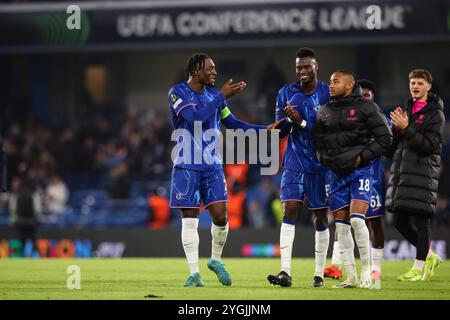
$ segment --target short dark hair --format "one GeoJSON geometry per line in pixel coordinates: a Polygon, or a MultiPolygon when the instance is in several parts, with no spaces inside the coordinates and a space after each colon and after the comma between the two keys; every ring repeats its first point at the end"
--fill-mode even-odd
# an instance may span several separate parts
{"type": "Polygon", "coordinates": [[[208,54],[202,53],[195,53],[190,57],[188,59],[185,68],[186,76],[188,77],[193,74],[194,71],[198,69],[202,69],[203,68],[205,64],[205,60],[209,58],[208,54]]]}
{"type": "Polygon", "coordinates": [[[413,69],[409,74],[409,79],[416,78],[421,78],[425,80],[430,84],[432,84],[433,78],[432,80],[432,75],[428,70],[422,69],[413,69]]]}
{"type": "Polygon", "coordinates": [[[376,90],[376,88],[373,82],[369,80],[365,79],[360,79],[356,81],[356,84],[360,86],[364,89],[364,88],[369,90],[372,91],[373,94],[375,94],[376,90]]]}
{"type": "Polygon", "coordinates": [[[296,53],[296,57],[299,58],[306,58],[308,57],[313,59],[314,58],[315,60],[316,56],[315,52],[313,49],[305,47],[301,48],[299,48],[296,53]]]}
{"type": "Polygon", "coordinates": [[[356,78],[354,73],[353,72],[346,69],[340,69],[334,72],[335,73],[341,73],[345,75],[350,76],[355,80],[356,78]]]}

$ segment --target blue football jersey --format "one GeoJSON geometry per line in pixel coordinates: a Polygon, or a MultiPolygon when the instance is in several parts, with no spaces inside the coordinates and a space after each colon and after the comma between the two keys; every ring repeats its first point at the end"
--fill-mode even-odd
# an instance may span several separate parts
{"type": "Polygon", "coordinates": [[[312,173],[325,170],[318,160],[316,156],[314,141],[314,132],[316,124],[316,116],[319,110],[320,106],[328,102],[330,98],[328,85],[318,80],[316,89],[312,94],[307,95],[302,92],[299,82],[286,85],[279,90],[276,107],[276,111],[283,110],[286,106],[288,100],[293,107],[302,117],[308,123],[304,129],[297,126],[292,126],[283,160],[283,167],[292,170],[308,173],[312,173]]]}
{"type": "Polygon", "coordinates": [[[384,173],[383,158],[379,157],[372,162],[373,171],[372,185],[372,189],[376,192],[372,192],[374,196],[371,205],[371,210],[374,211],[384,207],[384,196],[385,184],[384,173]]]}
{"type": "Polygon", "coordinates": [[[198,93],[190,88],[186,81],[176,85],[169,90],[168,95],[168,102],[173,125],[176,137],[176,146],[172,153],[174,167],[202,171],[216,170],[222,168],[222,159],[215,136],[220,135],[220,130],[221,110],[226,107],[226,99],[220,91],[214,88],[206,86],[202,93],[198,93]],[[189,120],[183,117],[182,111],[186,108],[196,108],[196,110],[201,110],[207,106],[210,111],[211,103],[216,105],[212,106],[214,111],[203,121],[193,119],[189,120]]]}
{"type": "MultiPolygon", "coordinates": [[[[384,207],[385,183],[385,179],[384,175],[385,169],[385,160],[384,156],[382,156],[372,161],[372,165],[374,170],[372,182],[373,195],[371,205],[369,211],[376,211],[384,207]]],[[[389,116],[385,115],[389,125],[392,126],[392,122],[389,116]]]]}

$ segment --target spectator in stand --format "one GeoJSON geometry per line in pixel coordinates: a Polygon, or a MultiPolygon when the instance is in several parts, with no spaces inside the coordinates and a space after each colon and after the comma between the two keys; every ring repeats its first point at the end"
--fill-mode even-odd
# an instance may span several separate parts
{"type": "Polygon", "coordinates": [[[95,129],[95,133],[94,135],[99,143],[104,144],[109,143],[113,135],[111,131],[111,127],[110,122],[105,118],[101,117],[97,120],[97,124],[95,129]]]}
{"type": "Polygon", "coordinates": [[[66,211],[66,207],[69,196],[69,191],[66,185],[59,175],[52,175],[50,182],[47,186],[45,190],[45,194],[44,201],[46,210],[51,216],[56,214],[60,214],[66,211]]]}
{"type": "Polygon", "coordinates": [[[276,226],[281,226],[283,219],[282,203],[280,199],[280,189],[276,188],[270,201],[270,210],[271,218],[276,226]]]}
{"type": "Polygon", "coordinates": [[[273,187],[271,178],[265,176],[261,178],[261,182],[257,184],[248,190],[248,203],[255,200],[260,204],[264,211],[266,217],[270,215],[270,203],[271,197],[273,193],[273,187]]]}
{"type": "Polygon", "coordinates": [[[31,180],[25,177],[14,177],[12,181],[12,193],[9,200],[11,218],[10,219],[16,228],[18,233],[18,236],[23,248],[28,240],[32,241],[33,247],[35,246],[36,235],[38,224],[38,218],[42,212],[42,204],[39,196],[31,180]]]}
{"type": "Polygon", "coordinates": [[[16,176],[20,173],[18,172],[19,164],[23,161],[22,158],[18,138],[6,137],[3,142],[3,146],[5,154],[4,153],[5,160],[4,158],[6,168],[8,169],[8,175],[6,175],[6,186],[10,186],[12,177],[16,176]]]}
{"type": "Polygon", "coordinates": [[[57,139],[57,144],[54,151],[54,155],[57,161],[60,172],[74,172],[80,161],[84,157],[84,153],[80,153],[80,143],[76,139],[74,130],[71,128],[67,128],[62,131],[60,135],[57,139]]]}
{"type": "Polygon", "coordinates": [[[276,65],[273,61],[268,61],[270,62],[266,63],[261,75],[258,81],[256,92],[256,99],[259,111],[259,115],[258,122],[265,123],[272,121],[273,117],[273,111],[270,106],[276,99],[278,91],[285,83],[285,79],[284,75],[276,65]]]}
{"type": "Polygon", "coordinates": [[[230,229],[236,229],[241,228],[243,224],[244,212],[244,207],[245,203],[246,195],[245,189],[239,181],[232,178],[227,177],[228,195],[228,223],[230,229]]]}
{"type": "Polygon", "coordinates": [[[230,179],[234,182],[235,180],[241,186],[247,186],[247,176],[249,168],[249,165],[246,163],[242,164],[226,164],[224,169],[226,177],[230,179]]]}
{"type": "Polygon", "coordinates": [[[128,199],[131,187],[131,178],[129,172],[128,166],[125,162],[121,162],[112,169],[110,173],[109,180],[108,193],[110,198],[115,199],[128,199]]]}
{"type": "Polygon", "coordinates": [[[152,191],[148,199],[148,204],[150,211],[150,220],[148,225],[150,229],[159,229],[167,227],[170,221],[171,215],[170,211],[169,202],[165,196],[166,192],[166,188],[160,187],[152,191]]]}
{"type": "Polygon", "coordinates": [[[139,172],[142,167],[144,154],[143,150],[144,148],[142,136],[138,128],[133,128],[127,132],[126,140],[128,144],[127,147],[127,161],[129,165],[132,172],[139,172]]]}
{"type": "Polygon", "coordinates": [[[77,168],[77,172],[88,173],[95,173],[95,160],[97,149],[94,138],[90,137],[91,136],[86,136],[83,140],[80,154],[79,161],[77,168]]]}
{"type": "Polygon", "coordinates": [[[248,205],[248,226],[258,229],[263,228],[266,224],[264,215],[264,211],[261,205],[258,201],[254,200],[252,200],[248,205]]]}
{"type": "Polygon", "coordinates": [[[46,184],[50,178],[51,177],[56,174],[57,170],[57,164],[55,159],[49,150],[44,150],[39,156],[35,168],[36,166],[39,181],[46,184]]]}
{"type": "Polygon", "coordinates": [[[122,153],[118,145],[118,141],[115,139],[110,139],[107,143],[100,146],[99,150],[96,155],[95,160],[95,165],[97,169],[101,172],[109,172],[123,161],[126,155],[122,153]]]}

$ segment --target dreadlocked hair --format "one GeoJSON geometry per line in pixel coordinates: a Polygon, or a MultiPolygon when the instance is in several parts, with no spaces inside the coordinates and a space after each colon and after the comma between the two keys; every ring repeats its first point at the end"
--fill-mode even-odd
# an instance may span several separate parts
{"type": "Polygon", "coordinates": [[[188,77],[192,75],[195,71],[199,69],[203,69],[205,64],[205,60],[209,58],[208,54],[202,53],[196,53],[192,55],[192,56],[188,58],[185,69],[186,75],[188,77]]]}

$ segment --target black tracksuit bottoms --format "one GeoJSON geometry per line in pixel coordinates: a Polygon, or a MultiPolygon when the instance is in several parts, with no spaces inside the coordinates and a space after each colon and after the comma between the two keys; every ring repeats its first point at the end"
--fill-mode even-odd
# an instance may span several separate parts
{"type": "Polygon", "coordinates": [[[404,212],[395,212],[394,215],[394,224],[396,228],[406,239],[409,243],[415,246],[417,250],[416,257],[417,260],[426,260],[427,255],[430,248],[431,231],[430,228],[430,218],[415,214],[408,213],[404,212]]]}

